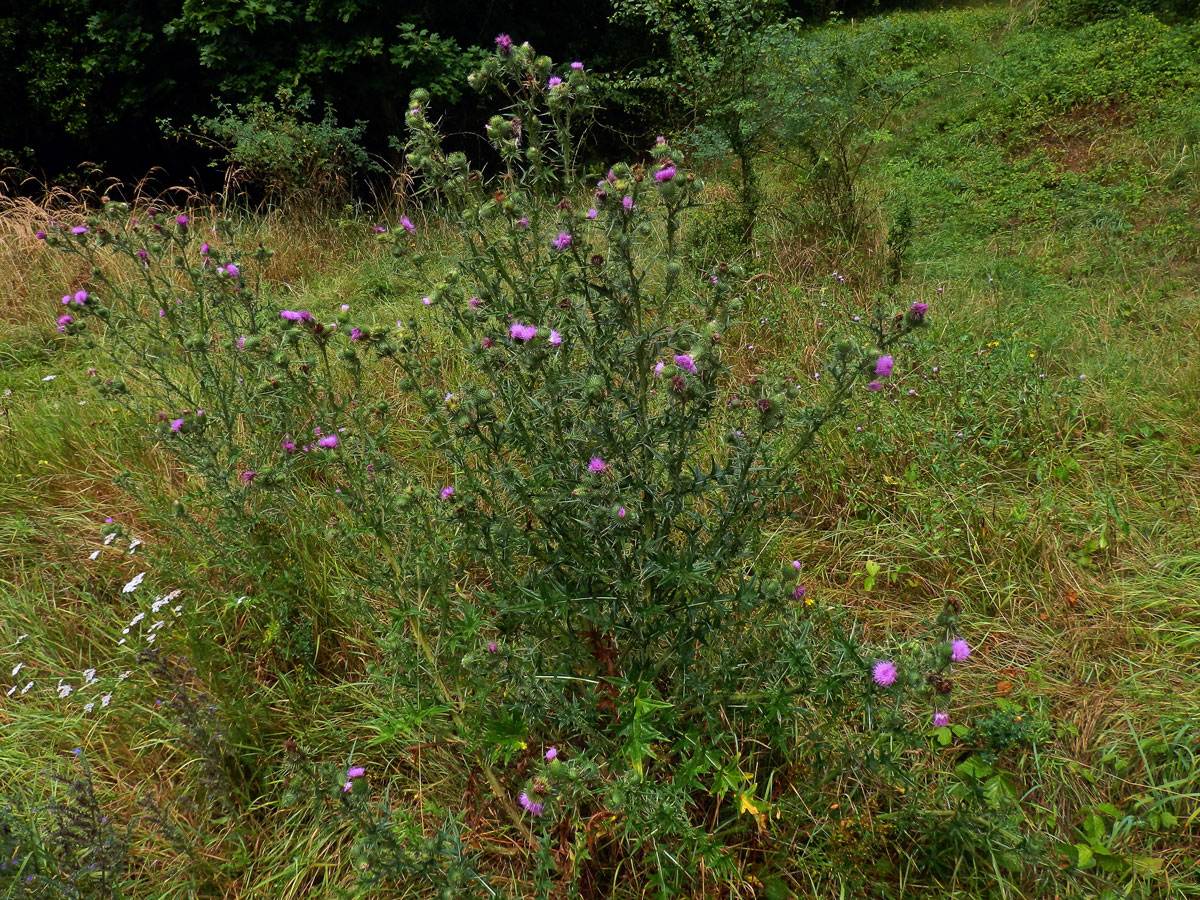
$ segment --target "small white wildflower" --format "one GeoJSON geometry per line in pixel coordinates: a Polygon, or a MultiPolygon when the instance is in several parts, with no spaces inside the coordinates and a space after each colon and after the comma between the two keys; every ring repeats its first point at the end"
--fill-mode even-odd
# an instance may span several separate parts
{"type": "Polygon", "coordinates": [[[131,671],[125,671],[119,675],[118,680],[123,681],[130,677],[132,673],[131,671]]]}
{"type": "Polygon", "coordinates": [[[11,671],[11,676],[15,677],[23,667],[24,663],[20,661],[11,671]]]}
{"type": "Polygon", "coordinates": [[[178,598],[182,593],[182,589],[175,589],[163,597],[164,602],[169,602],[174,600],[178,598]]]}
{"type": "Polygon", "coordinates": [[[116,531],[108,534],[105,538],[103,542],[105,546],[109,545],[114,541],[116,536],[116,531]]]}
{"type": "Polygon", "coordinates": [[[165,598],[159,597],[151,604],[151,612],[157,613],[169,601],[165,598]]]}
{"type": "Polygon", "coordinates": [[[130,626],[133,626],[137,624],[145,618],[145,612],[140,612],[136,614],[130,622],[130,626]]]}
{"type": "Polygon", "coordinates": [[[60,699],[64,699],[70,695],[72,691],[72,686],[69,684],[64,684],[60,683],[56,689],[60,699]]]}
{"type": "Polygon", "coordinates": [[[102,707],[106,707],[110,704],[112,697],[112,693],[101,696],[101,701],[102,707]]]}
{"type": "Polygon", "coordinates": [[[165,620],[158,620],[151,625],[149,629],[150,632],[154,632],[161,628],[165,625],[165,620]]]}
{"type": "Polygon", "coordinates": [[[100,554],[101,550],[95,550],[89,555],[89,559],[93,561],[97,559],[100,554]]]}
{"type": "Polygon", "coordinates": [[[93,711],[94,707],[94,702],[88,702],[83,708],[85,712],[89,713],[93,711]]]}
{"type": "Polygon", "coordinates": [[[33,686],[34,683],[31,679],[24,687],[21,691],[22,696],[29,691],[33,686]]]}
{"type": "Polygon", "coordinates": [[[181,614],[182,606],[175,606],[172,611],[177,617],[181,614]]]}
{"type": "Polygon", "coordinates": [[[132,554],[136,549],[139,546],[143,543],[140,539],[135,539],[130,542],[129,553],[132,554]]]}
{"type": "MultiPolygon", "coordinates": [[[[124,645],[125,644],[127,640],[126,638],[122,638],[122,639],[118,641],[118,646],[124,645]]],[[[126,631],[128,630],[127,628],[126,631]]]]}
{"type": "Polygon", "coordinates": [[[42,380],[44,382],[48,382],[53,380],[58,376],[56,375],[52,374],[44,377],[42,380]]]}
{"type": "Polygon", "coordinates": [[[147,643],[154,643],[157,635],[154,633],[150,633],[147,638],[147,643]]]}
{"type": "Polygon", "coordinates": [[[122,589],[122,593],[131,593],[139,587],[147,573],[143,571],[131,579],[122,589]]]}
{"type": "Polygon", "coordinates": [[[16,643],[19,644],[29,637],[29,634],[23,634],[18,637],[16,643]]]}
{"type": "Polygon", "coordinates": [[[96,670],[93,668],[85,669],[83,673],[85,681],[85,685],[95,684],[98,681],[95,677],[96,670]]]}
{"type": "Polygon", "coordinates": [[[6,696],[11,697],[17,689],[17,685],[14,684],[7,692],[6,696]]]}

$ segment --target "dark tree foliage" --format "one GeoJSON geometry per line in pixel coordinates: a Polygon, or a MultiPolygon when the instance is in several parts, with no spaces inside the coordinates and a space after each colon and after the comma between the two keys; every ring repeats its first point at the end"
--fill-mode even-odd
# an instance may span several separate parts
{"type": "MultiPolygon", "coordinates": [[[[218,100],[233,107],[253,99],[270,100],[281,88],[310,99],[317,119],[331,106],[343,124],[366,121],[365,149],[382,156],[388,155],[388,137],[401,133],[404,110],[397,105],[415,87],[428,87],[462,132],[480,132],[478,99],[461,95],[462,77],[501,31],[531,43],[558,59],[583,59],[591,71],[640,72],[669,52],[660,35],[613,19],[615,0],[414,0],[84,0],[5,0],[0,14],[0,163],[15,163],[56,176],[85,160],[100,163],[117,176],[136,177],[159,164],[180,180],[210,160],[194,146],[165,140],[157,120],[169,117],[177,127],[216,113],[218,100]]],[[[638,145],[662,123],[644,121],[654,110],[625,103],[619,93],[610,97],[601,141],[638,145]]],[[[834,11],[856,16],[920,3],[909,0],[789,0],[786,14],[821,23],[834,11]]]]}

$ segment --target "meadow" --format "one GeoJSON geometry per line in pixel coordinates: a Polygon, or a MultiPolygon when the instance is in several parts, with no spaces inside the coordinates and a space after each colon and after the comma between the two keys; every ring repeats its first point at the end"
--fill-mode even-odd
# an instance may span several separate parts
{"type": "MultiPolygon", "coordinates": [[[[564,112],[586,107],[586,71],[565,68],[521,121],[561,155],[528,158],[507,114],[490,122],[509,180],[495,185],[439,149],[435,114],[409,103],[409,160],[440,190],[378,207],[290,205],[252,211],[230,199],[144,189],[123,206],[81,193],[0,199],[0,785],[0,887],[11,897],[1046,897],[1200,897],[1200,143],[1200,24],[1134,11],[1090,22],[1057,22],[1034,5],[984,4],[839,22],[774,39],[760,108],[788,110],[757,155],[760,198],[746,243],[744,170],[701,142],[662,141],[632,167],[599,168],[559,191],[549,171],[573,166],[564,112]]],[[[489,77],[551,69],[499,44],[489,77]]]]}

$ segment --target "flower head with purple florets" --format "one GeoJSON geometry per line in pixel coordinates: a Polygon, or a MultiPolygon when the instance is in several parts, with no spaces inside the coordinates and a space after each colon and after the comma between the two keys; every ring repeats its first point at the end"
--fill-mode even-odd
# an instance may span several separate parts
{"type": "Polygon", "coordinates": [[[951,660],[955,662],[961,662],[967,660],[971,654],[971,650],[967,642],[961,638],[956,638],[951,645],[951,660]]]}
{"type": "Polygon", "coordinates": [[[894,366],[894,358],[890,355],[883,355],[877,361],[875,371],[877,377],[883,379],[889,378],[892,374],[894,366]]]}
{"type": "Polygon", "coordinates": [[[564,232],[560,232],[553,241],[553,245],[557,251],[565,251],[570,245],[572,241],[572,236],[568,233],[564,232]]]}
{"type": "Polygon", "coordinates": [[[882,687],[889,687],[896,681],[897,671],[894,661],[882,660],[875,663],[872,669],[872,677],[875,683],[882,687]]]}
{"type": "Polygon", "coordinates": [[[697,374],[697,368],[694,361],[690,355],[686,354],[678,354],[674,356],[675,364],[681,369],[691,374],[697,374]]]}
{"type": "Polygon", "coordinates": [[[507,56],[511,55],[513,46],[513,39],[507,34],[500,34],[494,39],[497,49],[501,55],[507,56]]]}
{"type": "Polygon", "coordinates": [[[531,340],[536,336],[538,329],[536,326],[526,325],[519,322],[513,322],[510,326],[510,337],[514,340],[523,342],[531,340]]]}
{"type": "Polygon", "coordinates": [[[539,816],[543,814],[544,810],[544,805],[540,802],[533,801],[526,792],[521,792],[518,797],[518,800],[523,809],[534,816],[539,816]]]}
{"type": "Polygon", "coordinates": [[[607,468],[607,464],[601,457],[593,457],[589,460],[587,468],[589,472],[598,473],[605,471],[607,468]]]}

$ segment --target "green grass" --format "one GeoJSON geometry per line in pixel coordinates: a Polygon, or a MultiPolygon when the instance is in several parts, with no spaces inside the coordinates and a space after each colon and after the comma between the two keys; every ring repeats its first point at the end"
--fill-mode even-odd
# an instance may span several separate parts
{"type": "MultiPolygon", "coordinates": [[[[951,708],[961,723],[1019,716],[1046,730],[1037,753],[1002,752],[998,764],[1019,787],[1022,827],[1077,844],[1088,813],[1106,804],[1101,845],[1135,869],[1107,877],[1134,897],[1194,897],[1200,844],[1200,588],[1200,296],[1199,31],[1138,15],[1068,31],[1028,25],[1019,13],[997,6],[866,20],[828,38],[845,41],[884,28],[903,35],[898,66],[928,73],[970,68],[979,75],[929,85],[898,108],[864,175],[874,226],[856,248],[818,237],[804,257],[787,225],[763,226],[763,268],[780,276],[759,295],[736,339],[755,346],[762,365],[810,379],[825,341],[820,323],[861,310],[887,290],[877,249],[889,209],[905,198],[917,220],[901,297],[931,302],[933,327],[899,368],[891,390],[865,399],[849,420],[830,430],[804,472],[806,527],[779,538],[803,562],[818,600],[858,609],[868,634],[914,631],[949,594],[964,597],[976,656],[958,679],[951,708]],[[874,587],[863,587],[868,561],[880,567],[874,587]]],[[[178,476],[140,435],[141,425],[87,387],[88,352],[59,344],[49,326],[55,299],[71,276],[36,249],[2,258],[14,294],[0,331],[0,660],[38,688],[0,702],[0,791],[54,791],[41,771],[69,771],[71,748],[86,747],[106,804],[134,829],[133,897],[333,897],[354,882],[347,831],[330,831],[291,788],[297,770],[283,743],[293,739],[314,759],[368,758],[398,799],[434,823],[440,803],[462,802],[443,747],[400,753],[377,733],[394,709],[366,676],[378,653],[349,626],[316,638],[338,648],[323,672],[274,668],[281,639],[236,603],[237,586],[205,584],[212,549],[174,544],[173,530],[153,516],[154,487],[178,476]],[[185,615],[212,621],[229,651],[230,685],[253,685],[288,731],[262,734],[248,721],[239,734],[278,744],[255,753],[277,803],[246,818],[205,822],[201,812],[176,807],[166,814],[199,851],[179,852],[134,802],[140,796],[162,802],[200,777],[197,761],[165,736],[160,683],[117,676],[134,662],[115,642],[148,597],[120,593],[147,550],[193,589],[185,615]],[[106,714],[84,713],[79,698],[57,699],[52,686],[93,665],[114,702],[106,714]],[[90,562],[106,515],[147,544],[132,555],[111,548],[90,562]],[[113,487],[129,469],[136,491],[113,487]]],[[[296,306],[367,305],[382,323],[415,305],[422,285],[368,238],[369,221],[305,227],[277,219],[244,225],[284,251],[274,264],[280,293],[296,306]]],[[[893,876],[868,884],[849,874],[878,843],[876,814],[865,804],[842,815],[813,810],[814,833],[796,840],[787,883],[800,896],[923,894],[968,895],[956,884],[931,885],[897,848],[893,876]]],[[[476,818],[469,840],[515,897],[535,869],[490,823],[476,818]]],[[[295,562],[337,594],[335,554],[297,540],[295,562]]],[[[1105,879],[1061,876],[1060,896],[1100,896],[1105,879]]],[[[798,191],[795,172],[781,165],[769,178],[781,204],[798,191]]],[[[30,224],[12,220],[7,237],[28,239],[30,224]]],[[[933,754],[929,766],[950,769],[958,760],[933,754]]]]}

